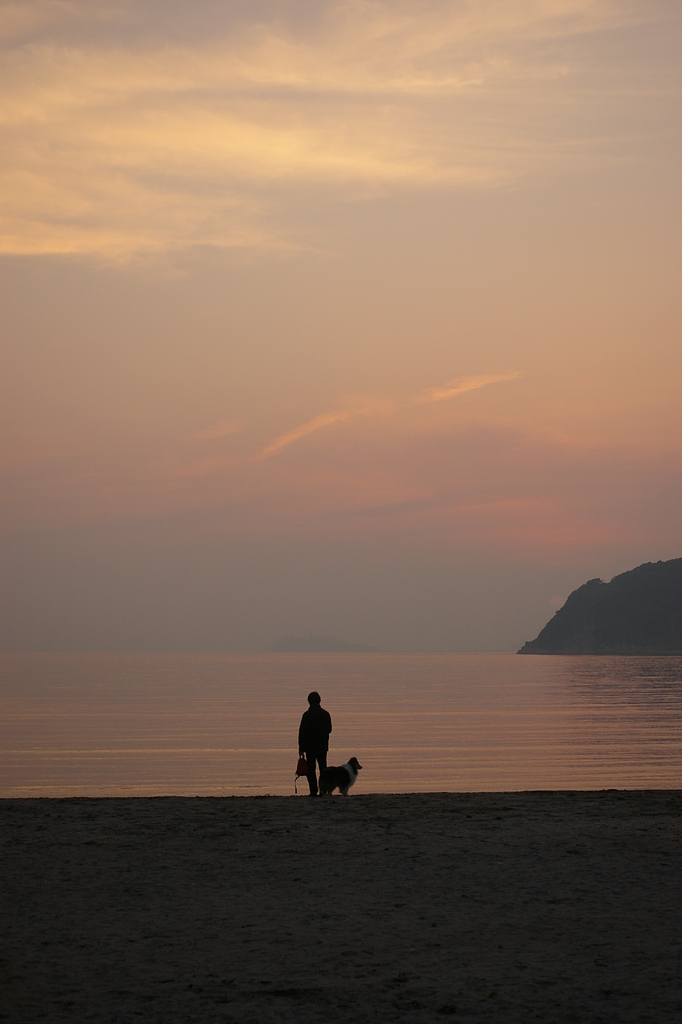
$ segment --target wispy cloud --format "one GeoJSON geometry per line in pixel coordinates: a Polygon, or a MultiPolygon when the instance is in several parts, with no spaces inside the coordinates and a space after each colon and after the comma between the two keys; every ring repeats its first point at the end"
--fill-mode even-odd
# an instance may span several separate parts
{"type": "Polygon", "coordinates": [[[360,414],[361,410],[338,411],[320,415],[296,428],[277,437],[259,454],[258,458],[266,458],[278,453],[296,442],[318,431],[337,423],[344,422],[351,418],[360,414]]]}
{"type": "Polygon", "coordinates": [[[445,2],[321,2],[309,20],[288,22],[277,4],[246,20],[199,5],[193,11],[192,45],[185,42],[179,4],[152,26],[138,5],[117,0],[101,4],[27,2],[9,5],[0,19],[1,91],[0,251],[10,253],[93,253],[109,258],[195,245],[267,249],[292,247],[297,242],[295,228],[277,222],[278,189],[317,186],[335,190],[489,186],[514,179],[571,144],[551,114],[570,78],[565,59],[537,40],[564,40],[618,23],[627,15],[609,0],[528,0],[520,5],[494,0],[463,6],[445,2]]]}
{"type": "Polygon", "coordinates": [[[268,458],[282,451],[298,441],[328,427],[374,413],[398,413],[412,407],[444,401],[493,384],[516,379],[522,375],[518,372],[487,375],[454,379],[444,386],[426,390],[402,403],[393,402],[378,397],[367,399],[353,408],[335,411],[319,415],[296,428],[278,436],[259,453],[258,459],[268,458]]]}
{"type": "Polygon", "coordinates": [[[471,377],[458,379],[454,379],[443,386],[423,391],[414,401],[415,404],[429,404],[450,399],[464,393],[480,389],[492,384],[515,379],[521,376],[518,372],[471,377]]]}

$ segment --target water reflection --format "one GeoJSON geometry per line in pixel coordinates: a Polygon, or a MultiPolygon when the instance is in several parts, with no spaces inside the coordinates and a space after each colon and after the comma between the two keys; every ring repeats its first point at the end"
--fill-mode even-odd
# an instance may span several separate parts
{"type": "Polygon", "coordinates": [[[668,705],[678,705],[682,699],[682,657],[662,656],[658,657],[608,656],[596,657],[579,656],[575,657],[551,659],[560,662],[558,667],[563,684],[570,690],[575,690],[586,701],[607,699],[614,703],[643,705],[664,703],[668,705]]]}
{"type": "Polygon", "coordinates": [[[319,689],[334,721],[330,762],[339,763],[356,753],[365,767],[356,792],[597,788],[678,788],[682,783],[682,658],[623,658],[457,655],[6,655],[0,657],[0,795],[292,793],[297,731],[308,690],[319,689]]]}

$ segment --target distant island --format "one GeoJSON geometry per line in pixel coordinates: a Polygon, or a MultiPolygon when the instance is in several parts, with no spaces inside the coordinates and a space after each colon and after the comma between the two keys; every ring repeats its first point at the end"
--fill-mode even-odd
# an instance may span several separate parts
{"type": "Polygon", "coordinates": [[[288,653],[372,653],[376,649],[365,645],[345,642],[336,638],[309,636],[307,637],[284,637],[274,642],[271,646],[271,652],[288,653]]]}
{"type": "Polygon", "coordinates": [[[574,591],[534,640],[525,643],[518,653],[523,654],[618,654],[629,655],[682,654],[682,557],[673,560],[646,563],[615,577],[607,584],[599,579],[592,579],[574,591]]]}

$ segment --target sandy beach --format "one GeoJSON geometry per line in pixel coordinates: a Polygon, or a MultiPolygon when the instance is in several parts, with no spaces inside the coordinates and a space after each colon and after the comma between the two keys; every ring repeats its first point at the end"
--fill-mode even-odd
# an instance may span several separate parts
{"type": "Polygon", "coordinates": [[[678,1021],[682,1015],[682,795],[680,791],[571,793],[362,795],[313,801],[308,798],[2,800],[0,1020],[16,1022],[41,1020],[255,1022],[486,1020],[505,1021],[678,1021]]]}

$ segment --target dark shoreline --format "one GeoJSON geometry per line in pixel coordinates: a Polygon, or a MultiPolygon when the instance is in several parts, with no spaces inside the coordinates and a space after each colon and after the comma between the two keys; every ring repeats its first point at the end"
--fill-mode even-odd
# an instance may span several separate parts
{"type": "MultiPolygon", "coordinates": [[[[350,793],[347,799],[356,802],[384,800],[474,799],[499,799],[565,797],[600,797],[607,793],[634,797],[646,795],[657,796],[664,794],[682,799],[682,788],[669,786],[655,787],[649,786],[622,788],[615,786],[606,786],[597,790],[432,790],[404,793],[350,793]]],[[[0,797],[0,815],[5,804],[37,804],[49,802],[53,804],[104,803],[136,803],[164,801],[185,801],[189,803],[204,800],[208,802],[231,801],[303,801],[308,804],[307,795],[300,790],[298,794],[262,793],[247,794],[241,793],[220,795],[208,794],[163,794],[141,796],[81,795],[69,797],[0,797]]],[[[320,803],[344,800],[337,792],[320,803]]]]}
{"type": "Polygon", "coordinates": [[[682,897],[682,790],[601,790],[375,795],[313,801],[287,797],[96,797],[4,799],[0,801],[1,884],[0,1020],[169,1021],[293,1022],[428,1021],[445,1017],[474,1021],[678,1021],[682,1010],[682,943],[678,921],[682,897]]]}

